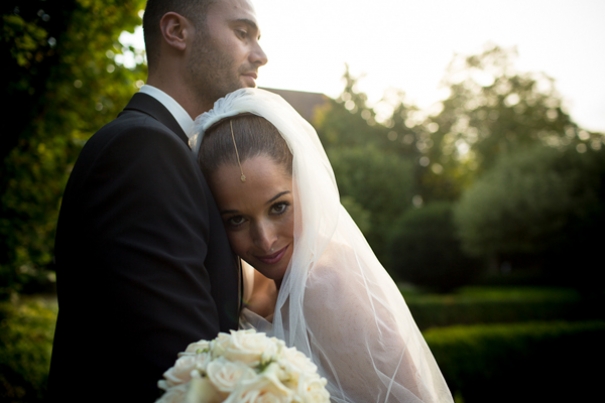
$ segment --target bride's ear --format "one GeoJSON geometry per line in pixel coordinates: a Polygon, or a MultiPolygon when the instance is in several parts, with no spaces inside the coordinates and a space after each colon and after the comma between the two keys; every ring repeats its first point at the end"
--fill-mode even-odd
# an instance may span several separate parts
{"type": "Polygon", "coordinates": [[[173,12],[169,12],[164,14],[160,21],[160,28],[164,41],[170,46],[178,50],[183,51],[185,50],[187,46],[188,38],[194,34],[194,27],[188,19],[177,13],[173,12]]]}

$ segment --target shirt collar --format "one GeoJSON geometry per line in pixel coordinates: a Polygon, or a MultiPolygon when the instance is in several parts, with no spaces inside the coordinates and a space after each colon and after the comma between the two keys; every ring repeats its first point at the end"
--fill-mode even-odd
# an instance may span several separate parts
{"type": "Polygon", "coordinates": [[[194,123],[194,121],[181,105],[172,97],[163,91],[149,84],[144,84],[138,92],[146,94],[154,98],[162,104],[171,113],[182,129],[185,134],[190,138],[194,123]]]}

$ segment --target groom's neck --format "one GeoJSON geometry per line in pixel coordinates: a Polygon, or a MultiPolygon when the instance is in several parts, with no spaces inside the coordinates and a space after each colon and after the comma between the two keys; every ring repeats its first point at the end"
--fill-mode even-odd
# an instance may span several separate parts
{"type": "Polygon", "coordinates": [[[177,101],[182,106],[192,119],[194,119],[201,114],[211,109],[213,105],[212,102],[208,103],[198,99],[192,89],[192,86],[186,83],[175,74],[170,76],[158,74],[148,76],[147,84],[151,85],[163,91],[177,101]]]}

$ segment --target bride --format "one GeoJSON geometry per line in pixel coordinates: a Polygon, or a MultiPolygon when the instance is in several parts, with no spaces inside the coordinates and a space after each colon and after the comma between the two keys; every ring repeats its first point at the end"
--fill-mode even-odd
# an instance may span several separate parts
{"type": "Polygon", "coordinates": [[[329,381],[327,387],[333,402],[453,402],[452,396],[432,355],[395,284],[377,259],[359,229],[341,204],[333,170],[315,131],[287,102],[277,95],[263,90],[246,88],[236,91],[217,101],[213,109],[196,119],[195,134],[190,141],[215,197],[233,250],[248,264],[245,268],[247,306],[243,308],[240,321],[242,327],[252,327],[283,340],[309,356],[319,368],[319,373],[329,381]],[[277,288],[277,297],[273,299],[266,282],[272,280],[277,288]]]}

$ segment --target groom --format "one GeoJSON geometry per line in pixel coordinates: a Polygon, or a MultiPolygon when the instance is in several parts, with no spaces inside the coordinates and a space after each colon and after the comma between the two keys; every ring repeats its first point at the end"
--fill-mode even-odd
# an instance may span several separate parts
{"type": "Polygon", "coordinates": [[[258,69],[268,61],[258,42],[259,30],[250,0],[148,0],[143,21],[149,71],[148,82],[132,99],[118,118],[104,127],[87,142],[72,172],[64,194],[56,236],[56,255],[59,310],[49,380],[49,393],[53,401],[130,401],[153,402],[159,393],[157,382],[188,344],[201,338],[212,339],[219,332],[237,328],[240,295],[238,266],[228,243],[215,202],[187,144],[187,135],[193,124],[192,118],[210,109],[216,99],[240,87],[254,87],[258,69]]]}

